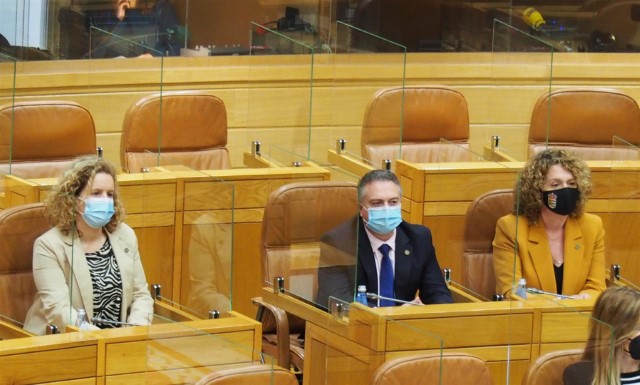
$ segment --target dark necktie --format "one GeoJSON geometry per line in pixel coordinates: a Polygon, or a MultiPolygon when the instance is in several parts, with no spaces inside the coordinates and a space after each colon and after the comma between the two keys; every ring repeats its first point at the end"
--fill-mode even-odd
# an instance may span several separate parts
{"type": "MultiPolygon", "coordinates": [[[[383,244],[378,248],[382,254],[382,257],[380,269],[380,282],[379,295],[383,297],[394,298],[394,276],[392,263],[389,254],[391,248],[388,244],[383,244]]],[[[380,299],[379,303],[380,307],[395,306],[395,302],[390,300],[380,299]]]]}

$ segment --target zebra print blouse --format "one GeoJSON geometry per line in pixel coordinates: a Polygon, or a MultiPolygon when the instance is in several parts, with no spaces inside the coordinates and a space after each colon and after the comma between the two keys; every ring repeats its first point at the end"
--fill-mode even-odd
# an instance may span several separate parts
{"type": "MultiPolygon", "coordinates": [[[[111,321],[121,321],[120,318],[123,292],[122,287],[122,277],[112,248],[108,237],[102,247],[94,253],[87,253],[85,254],[91,275],[93,287],[93,317],[111,321]]],[[[109,328],[118,327],[118,324],[100,323],[93,323],[100,328],[109,328]]]]}

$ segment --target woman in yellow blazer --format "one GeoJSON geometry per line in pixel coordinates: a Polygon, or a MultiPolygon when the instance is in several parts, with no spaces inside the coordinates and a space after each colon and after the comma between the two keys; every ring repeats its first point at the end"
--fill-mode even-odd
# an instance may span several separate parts
{"type": "Polygon", "coordinates": [[[93,329],[119,326],[123,324],[148,324],[153,313],[153,301],[149,293],[138,250],[137,240],[134,231],[122,222],[123,212],[115,182],[116,172],[113,166],[101,158],[91,156],[78,159],[61,178],[47,201],[46,212],[54,227],[37,239],[34,246],[33,269],[37,292],[34,302],[27,315],[24,328],[36,334],[45,334],[46,326],[52,324],[63,330],[67,325],[76,323],[79,309],[86,311],[86,319],[81,328],[93,329]]]}
{"type": "Polygon", "coordinates": [[[508,296],[520,278],[525,278],[528,287],[579,298],[595,298],[605,287],[604,231],[601,219],[595,215],[584,213],[584,208],[591,191],[590,171],[584,161],[564,150],[550,148],[538,154],[525,165],[515,190],[516,196],[513,213],[498,219],[493,249],[497,293],[508,296]]]}

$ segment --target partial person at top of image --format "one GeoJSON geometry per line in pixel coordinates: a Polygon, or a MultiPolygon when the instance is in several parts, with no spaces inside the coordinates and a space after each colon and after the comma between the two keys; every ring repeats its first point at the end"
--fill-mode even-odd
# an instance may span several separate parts
{"type": "Polygon", "coordinates": [[[130,57],[149,58],[155,56],[179,56],[179,39],[184,40],[185,29],[179,23],[177,13],[172,3],[168,0],[157,0],[150,9],[140,9],[138,0],[112,0],[111,8],[113,9],[111,18],[115,15],[116,23],[108,22],[104,23],[95,17],[89,30],[93,46],[90,54],[91,58],[123,58],[130,57]]]}
{"type": "Polygon", "coordinates": [[[629,287],[613,286],[606,289],[598,298],[594,306],[589,323],[589,334],[582,360],[570,365],[564,370],[563,379],[565,385],[640,385],[640,293],[629,287]]]}
{"type": "Polygon", "coordinates": [[[119,196],[115,167],[104,159],[96,156],[78,158],[59,180],[46,201],[45,214],[54,227],[35,240],[33,255],[33,273],[37,291],[34,302],[27,315],[24,328],[35,334],[44,335],[48,324],[54,325],[62,332],[66,326],[77,324],[78,314],[84,311],[87,317],[77,325],[84,329],[94,329],[116,327],[123,325],[148,325],[153,314],[153,300],[149,292],[138,249],[137,237],[131,227],[123,223],[124,211],[119,196]]]}
{"type": "Polygon", "coordinates": [[[430,230],[422,225],[411,224],[402,220],[401,207],[401,188],[399,180],[393,172],[385,170],[373,170],[364,175],[359,182],[357,190],[360,209],[359,215],[327,232],[321,239],[320,267],[318,273],[318,289],[317,302],[327,308],[330,296],[353,303],[356,286],[365,285],[368,293],[376,295],[378,298],[369,298],[368,306],[394,306],[404,304],[427,304],[452,303],[453,299],[445,281],[437,260],[430,230]]]}
{"type": "Polygon", "coordinates": [[[601,217],[583,212],[592,189],[591,174],[585,162],[570,152],[553,147],[539,153],[525,164],[516,185],[513,213],[498,219],[493,246],[493,252],[497,294],[508,295],[520,278],[524,278],[528,287],[551,293],[578,298],[596,298],[605,288],[605,257],[604,230],[601,217]]]}

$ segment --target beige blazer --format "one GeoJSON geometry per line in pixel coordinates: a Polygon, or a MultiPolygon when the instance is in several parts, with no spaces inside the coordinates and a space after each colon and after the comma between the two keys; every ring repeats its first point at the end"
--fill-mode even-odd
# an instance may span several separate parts
{"type": "MultiPolygon", "coordinates": [[[[494,267],[496,278],[496,291],[500,294],[509,294],[513,285],[519,278],[524,277],[528,286],[555,293],[556,283],[550,248],[542,220],[535,225],[530,225],[525,216],[515,216],[511,214],[498,219],[493,246],[494,267]]],[[[564,242],[564,263],[562,293],[566,295],[587,294],[594,299],[606,288],[605,283],[604,231],[601,217],[587,213],[578,218],[569,217],[565,223],[564,242]]]]}
{"type": "MultiPolygon", "coordinates": [[[[73,239],[71,235],[64,236],[58,228],[53,228],[35,240],[33,256],[33,272],[37,291],[34,302],[27,315],[24,328],[34,334],[45,334],[47,324],[53,324],[63,331],[66,325],[75,323],[78,309],[85,309],[89,320],[93,317],[93,289],[91,277],[84,253],[78,238],[73,239]]],[[[149,324],[153,313],[153,300],[150,294],[138,251],[137,239],[133,230],[127,224],[120,224],[113,233],[107,234],[117,260],[122,279],[123,296],[120,321],[143,325],[149,324]]]]}

